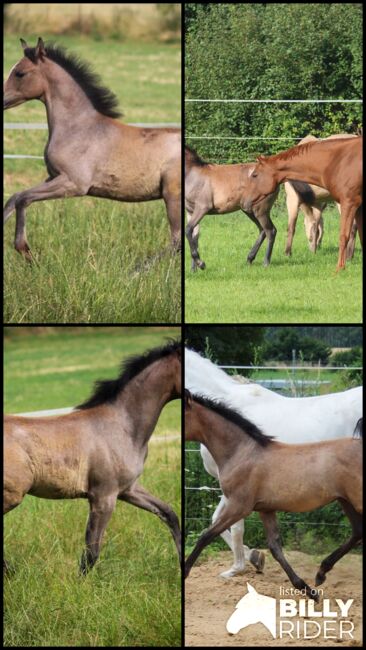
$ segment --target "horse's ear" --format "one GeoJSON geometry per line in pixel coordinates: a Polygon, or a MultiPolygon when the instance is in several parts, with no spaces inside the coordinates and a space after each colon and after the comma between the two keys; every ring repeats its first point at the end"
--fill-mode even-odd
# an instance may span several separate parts
{"type": "Polygon", "coordinates": [[[256,162],[260,164],[262,163],[266,161],[266,160],[265,156],[261,155],[259,155],[256,160],[258,161],[256,162]]]}
{"type": "Polygon", "coordinates": [[[20,37],[20,41],[22,46],[23,52],[27,47],[28,49],[28,46],[25,40],[21,38],[20,37]]]}
{"type": "Polygon", "coordinates": [[[249,592],[256,593],[257,593],[254,587],[252,587],[248,582],[247,584],[248,594],[249,592]]]}
{"type": "Polygon", "coordinates": [[[46,56],[46,52],[44,43],[41,37],[39,37],[38,40],[36,47],[35,52],[36,59],[39,59],[44,60],[44,59],[46,56]]]}
{"type": "Polygon", "coordinates": [[[192,400],[192,396],[189,390],[187,389],[184,390],[185,406],[189,408],[191,405],[192,400]]]}

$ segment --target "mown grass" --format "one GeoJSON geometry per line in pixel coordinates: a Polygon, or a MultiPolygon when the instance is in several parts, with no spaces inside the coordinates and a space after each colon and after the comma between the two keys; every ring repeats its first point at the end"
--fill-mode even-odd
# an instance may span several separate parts
{"type": "MultiPolygon", "coordinates": [[[[7,515],[5,522],[5,539],[6,555],[14,570],[5,581],[4,600],[5,646],[29,647],[34,646],[164,646],[179,647],[181,643],[181,578],[175,547],[167,527],[152,515],[119,502],[106,531],[100,559],[85,580],[78,577],[78,564],[83,546],[88,507],[84,500],[54,501],[27,496],[19,507],[7,515]]],[[[141,353],[147,348],[164,343],[166,336],[179,336],[179,328],[60,328],[42,336],[26,336],[13,329],[5,344],[5,403],[7,413],[73,405],[89,395],[94,379],[114,378],[122,358],[129,354],[141,353]]],[[[148,490],[167,501],[180,514],[181,493],[180,470],[180,441],[163,441],[162,435],[180,432],[180,402],[170,403],[163,412],[153,436],[141,481],[148,490]]]]}
{"type": "MultiPolygon", "coordinates": [[[[28,265],[13,249],[14,214],[5,229],[4,290],[4,320],[9,323],[62,322],[179,322],[181,310],[180,282],[181,270],[180,256],[172,256],[169,249],[170,231],[163,201],[133,204],[84,197],[76,199],[51,201],[33,204],[27,211],[27,232],[36,264],[28,265]]],[[[89,62],[102,76],[103,82],[115,92],[120,100],[126,122],[180,122],[180,50],[178,46],[137,43],[118,44],[113,41],[94,42],[89,39],[64,36],[57,40],[89,62]]],[[[5,201],[16,191],[28,188],[44,180],[47,172],[42,161],[35,160],[5,159],[5,201]]],[[[48,131],[7,130],[5,134],[5,152],[11,154],[42,155],[48,131]]],[[[44,104],[32,101],[6,113],[6,121],[46,122],[44,104]]],[[[5,47],[5,64],[6,74],[22,54],[17,37],[7,36],[5,47]]]]}
{"type": "Polygon", "coordinates": [[[278,232],[270,265],[267,269],[262,266],[264,257],[264,243],[251,267],[246,264],[246,257],[257,236],[257,229],[243,213],[218,216],[206,216],[202,222],[200,241],[200,256],[206,263],[206,270],[192,273],[190,269],[190,255],[187,243],[185,250],[185,318],[187,322],[226,323],[360,323],[362,316],[362,263],[360,245],[357,241],[354,259],[348,263],[345,271],[335,274],[338,254],[339,216],[335,208],[327,209],[324,214],[325,232],[322,247],[314,256],[308,248],[301,216],[294,241],[292,258],[288,258],[284,255],[287,227],[286,211],[280,202],[272,211],[273,220],[278,232]]]}

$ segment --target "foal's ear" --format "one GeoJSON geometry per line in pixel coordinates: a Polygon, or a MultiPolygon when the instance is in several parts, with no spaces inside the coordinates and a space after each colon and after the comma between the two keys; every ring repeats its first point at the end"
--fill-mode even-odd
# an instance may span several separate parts
{"type": "Polygon", "coordinates": [[[46,52],[44,43],[42,39],[42,38],[39,37],[38,40],[36,47],[35,52],[36,59],[39,59],[44,60],[44,59],[46,56],[46,52]]]}
{"type": "Polygon", "coordinates": [[[259,155],[256,160],[260,164],[264,163],[266,161],[266,157],[262,155],[259,155]]]}
{"type": "Polygon", "coordinates": [[[28,46],[25,40],[21,38],[20,37],[20,41],[22,46],[23,52],[27,47],[28,49],[28,46]]]}

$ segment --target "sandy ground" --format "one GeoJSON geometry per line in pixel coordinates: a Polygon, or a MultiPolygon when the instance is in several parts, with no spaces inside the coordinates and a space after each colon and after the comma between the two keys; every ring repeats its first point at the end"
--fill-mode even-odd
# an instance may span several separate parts
{"type": "MultiPolygon", "coordinates": [[[[230,635],[226,630],[226,622],[234,610],[237,603],[247,592],[247,581],[261,594],[277,598],[293,598],[298,601],[302,596],[280,596],[280,587],[288,588],[292,585],[277,562],[266,552],[266,566],[263,574],[257,574],[252,566],[247,564],[246,575],[225,580],[219,577],[220,572],[231,567],[231,552],[223,552],[200,565],[193,568],[185,584],[185,645],[189,647],[200,646],[226,647],[237,646],[245,647],[262,646],[306,646],[310,647],[327,646],[362,646],[362,557],[357,555],[348,555],[339,562],[328,575],[327,579],[322,586],[324,590],[323,599],[330,599],[331,609],[337,609],[335,598],[341,599],[345,602],[351,598],[355,599],[346,618],[354,623],[353,640],[346,636],[342,641],[338,632],[336,639],[325,639],[323,633],[323,628],[318,638],[306,640],[302,637],[291,639],[287,637],[273,639],[272,635],[262,623],[253,624],[243,629],[236,635],[230,635]]],[[[303,553],[286,551],[286,557],[297,573],[313,586],[318,563],[316,559],[303,553]]],[[[304,620],[296,616],[291,621],[300,621],[301,627],[304,620]]],[[[321,609],[321,601],[314,609],[321,609]]],[[[328,619],[313,619],[310,615],[311,620],[323,621],[328,619]]],[[[277,614],[277,631],[279,626],[277,614]]]]}

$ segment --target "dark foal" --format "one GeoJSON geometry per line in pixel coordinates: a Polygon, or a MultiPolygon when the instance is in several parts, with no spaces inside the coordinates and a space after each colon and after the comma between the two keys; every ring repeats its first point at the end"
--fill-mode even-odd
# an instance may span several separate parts
{"type": "Polygon", "coordinates": [[[244,202],[249,171],[254,169],[255,164],[242,164],[220,165],[204,162],[193,149],[186,146],[185,151],[185,205],[188,217],[186,229],[186,234],[190,245],[192,260],[192,270],[205,269],[205,262],[201,260],[198,251],[199,223],[206,214],[225,214],[241,209],[255,224],[259,231],[259,236],[247,256],[247,263],[253,262],[263,242],[267,237],[267,247],[264,259],[264,267],[269,265],[277,231],[270,217],[270,211],[278,194],[278,189],[251,210],[244,209],[244,202]]]}
{"type": "MultiPolygon", "coordinates": [[[[352,533],[350,539],[322,561],[316,576],[316,585],[322,584],[329,569],[362,539],[362,440],[349,438],[304,444],[287,444],[274,441],[272,437],[264,435],[254,424],[220,402],[197,396],[191,396],[186,390],[185,411],[185,440],[194,440],[206,445],[218,466],[220,484],[227,501],[214,523],[201,535],[186,562],[186,577],[201,552],[211,541],[238,520],[247,516],[253,511],[258,511],[264,524],[269,547],[273,557],[280,563],[295,588],[303,590],[311,598],[318,600],[318,593],[296,574],[283,555],[275,511],[306,512],[338,500],[351,523],[352,533]]],[[[356,429],[361,433],[361,420],[356,429]]]]}
{"type": "Polygon", "coordinates": [[[49,136],[45,151],[45,161],[49,177],[37,186],[17,193],[10,197],[4,208],[4,222],[16,211],[15,248],[30,262],[32,258],[25,231],[26,209],[33,202],[53,199],[88,195],[120,201],[135,202],[163,199],[166,207],[173,249],[179,250],[181,241],[181,130],[172,128],[142,128],[121,123],[116,118],[120,116],[116,95],[101,85],[99,77],[93,73],[87,65],[66,52],[63,48],[45,44],[39,39],[36,47],[30,47],[21,39],[24,55],[12,69],[4,87],[4,109],[9,109],[32,99],[40,99],[46,106],[49,136]]]}
{"type": "Polygon", "coordinates": [[[142,472],[148,449],[148,444],[162,409],[168,402],[181,397],[181,342],[173,342],[126,360],[120,375],[116,380],[98,382],[93,396],[68,415],[50,417],[33,417],[7,416],[5,420],[4,449],[4,514],[19,505],[26,494],[49,499],[62,499],[85,498],[89,500],[90,512],[86,532],[86,547],[82,555],[80,569],[83,575],[94,565],[98,557],[105,529],[119,499],[155,514],[170,528],[180,559],[181,549],[181,537],[178,519],[171,507],[138,484],[138,479],[142,472]]]}

